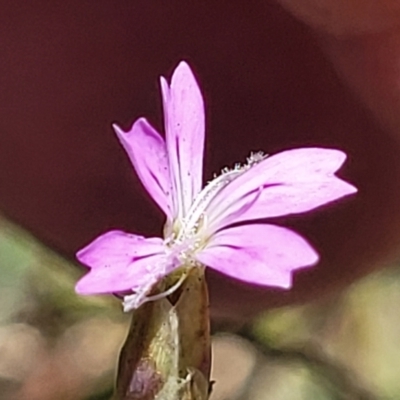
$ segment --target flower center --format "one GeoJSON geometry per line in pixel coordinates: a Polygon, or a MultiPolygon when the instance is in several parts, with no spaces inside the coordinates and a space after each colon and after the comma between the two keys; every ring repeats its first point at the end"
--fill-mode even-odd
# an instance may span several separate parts
{"type": "Polygon", "coordinates": [[[207,208],[216,195],[230,183],[243,173],[266,158],[267,157],[260,152],[249,155],[247,159],[247,163],[243,165],[238,164],[232,169],[225,168],[222,173],[207,184],[195,198],[186,216],[181,219],[176,219],[173,223],[171,229],[165,228],[165,232],[170,232],[170,234],[166,234],[165,244],[171,251],[170,256],[175,257],[183,264],[193,264],[193,254],[197,251],[205,247],[209,238],[209,234],[206,229],[208,222],[207,208]]]}
{"type": "MultiPolygon", "coordinates": [[[[210,203],[217,194],[231,182],[246,171],[266,158],[266,155],[260,152],[252,153],[247,159],[247,163],[243,165],[236,164],[232,170],[226,168],[222,170],[222,174],[216,177],[206,185],[200,193],[195,198],[185,218],[183,219],[181,227],[177,235],[177,240],[201,234],[201,232],[207,225],[207,209],[210,203]]],[[[201,240],[206,240],[209,238],[206,237],[201,240]]]]}

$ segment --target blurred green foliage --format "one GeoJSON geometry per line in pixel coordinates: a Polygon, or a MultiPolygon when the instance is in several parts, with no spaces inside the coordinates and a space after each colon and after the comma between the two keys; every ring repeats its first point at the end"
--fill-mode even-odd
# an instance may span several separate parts
{"type": "MultiPolygon", "coordinates": [[[[339,399],[400,399],[400,313],[398,307],[400,303],[400,268],[394,266],[373,274],[354,284],[344,292],[331,297],[320,303],[282,309],[271,311],[262,316],[254,323],[250,335],[269,359],[283,361],[289,364],[299,363],[311,373],[309,379],[317,382],[319,387],[327,389],[327,395],[315,397],[305,395],[304,398],[339,399]]],[[[289,400],[303,398],[293,395],[284,397],[289,400]]]]}
{"type": "Polygon", "coordinates": [[[77,296],[74,291],[75,282],[83,271],[60,257],[42,245],[31,236],[2,217],[0,217],[0,355],[0,400],[71,399],[105,399],[110,397],[114,378],[114,371],[119,351],[126,333],[128,317],[122,313],[119,302],[110,296],[77,296]]]}

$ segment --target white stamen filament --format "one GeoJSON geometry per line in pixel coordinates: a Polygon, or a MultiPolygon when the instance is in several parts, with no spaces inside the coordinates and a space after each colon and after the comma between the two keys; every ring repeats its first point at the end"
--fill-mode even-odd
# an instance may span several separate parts
{"type": "Polygon", "coordinates": [[[154,301],[167,297],[177,290],[182,284],[186,278],[187,277],[187,273],[185,271],[179,279],[175,284],[165,291],[155,295],[146,297],[144,302],[153,301],[154,301]]]}
{"type": "Polygon", "coordinates": [[[222,172],[224,173],[208,183],[195,199],[190,208],[188,214],[188,219],[183,221],[183,225],[177,237],[177,241],[182,240],[186,237],[194,234],[199,225],[206,220],[207,217],[205,211],[210,202],[214,197],[216,193],[242,173],[243,169],[239,167],[233,170],[222,172]]]}
{"type": "Polygon", "coordinates": [[[130,310],[135,309],[139,306],[147,302],[159,300],[163,298],[167,297],[177,290],[183,283],[187,276],[187,272],[184,272],[177,282],[172,286],[166,290],[162,292],[155,295],[149,296],[144,296],[141,299],[142,293],[137,293],[130,295],[124,296],[124,300],[123,303],[125,312],[130,310]]]}

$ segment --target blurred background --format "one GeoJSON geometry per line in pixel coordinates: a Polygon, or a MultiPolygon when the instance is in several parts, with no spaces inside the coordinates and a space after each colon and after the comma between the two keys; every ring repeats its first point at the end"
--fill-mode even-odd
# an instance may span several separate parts
{"type": "MultiPolygon", "coordinates": [[[[340,294],[321,302],[300,306],[286,307],[267,311],[244,326],[214,324],[212,378],[214,382],[212,400],[277,400],[336,399],[363,400],[400,399],[400,345],[400,314],[398,308],[400,301],[400,267],[393,265],[354,284],[340,294]]],[[[76,266],[61,258],[24,231],[2,218],[0,222],[0,356],[0,400],[98,400],[111,398],[118,356],[129,326],[129,315],[123,314],[120,303],[110,296],[77,297],[72,289],[79,274],[76,266]]]]}
{"type": "Polygon", "coordinates": [[[17,2],[6,0],[1,2],[0,29],[0,399],[13,400],[38,399],[110,399],[116,361],[127,331],[128,317],[122,313],[119,302],[110,297],[77,297],[72,287],[85,270],[75,262],[74,253],[103,231],[116,228],[146,235],[160,235],[163,217],[144,191],[110,128],[114,121],[127,129],[138,116],[145,116],[162,131],[162,118],[158,76],[168,76],[180,60],[187,60],[195,72],[205,97],[207,120],[205,181],[223,168],[244,160],[252,150],[269,153],[300,146],[338,147],[349,155],[339,175],[359,187],[358,195],[308,214],[272,221],[302,233],[322,255],[319,265],[296,273],[292,291],[248,286],[211,272],[209,278],[214,337],[213,399],[400,399],[399,320],[400,200],[400,10],[395,1],[331,0],[166,1],[148,0],[46,1],[17,2]]]}

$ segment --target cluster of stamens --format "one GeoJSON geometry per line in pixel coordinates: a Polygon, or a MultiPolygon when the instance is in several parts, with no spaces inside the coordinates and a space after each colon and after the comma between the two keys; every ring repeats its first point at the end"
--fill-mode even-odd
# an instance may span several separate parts
{"type": "MultiPolygon", "coordinates": [[[[192,268],[198,265],[193,255],[207,244],[208,239],[207,230],[207,208],[216,194],[243,173],[265,159],[267,157],[261,152],[251,153],[247,160],[247,164],[235,164],[234,169],[224,168],[219,175],[214,177],[195,198],[186,216],[181,220],[174,220],[170,233],[164,241],[166,257],[171,262],[178,265],[192,268]]],[[[164,291],[155,295],[147,296],[145,292],[125,296],[124,303],[126,308],[134,307],[140,298],[141,303],[158,300],[167,297],[179,288],[186,278],[188,271],[186,267],[177,282],[164,291]]]]}
{"type": "Polygon", "coordinates": [[[262,152],[251,153],[247,159],[247,163],[243,165],[237,163],[232,170],[226,167],[222,170],[220,176],[214,176],[213,180],[208,182],[207,184],[194,200],[187,215],[180,221],[175,221],[172,234],[165,242],[175,253],[178,252],[178,257],[183,263],[191,262],[193,253],[206,244],[208,238],[206,233],[207,223],[207,207],[218,192],[244,172],[266,158],[262,152]]]}

